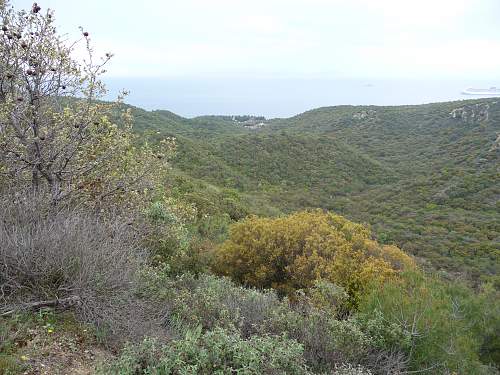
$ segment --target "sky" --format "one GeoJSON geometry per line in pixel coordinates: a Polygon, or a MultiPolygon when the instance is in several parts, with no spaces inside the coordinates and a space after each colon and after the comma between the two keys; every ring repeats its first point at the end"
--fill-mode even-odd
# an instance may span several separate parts
{"type": "MultiPolygon", "coordinates": [[[[62,31],[72,36],[78,34],[78,26],[82,26],[90,33],[98,53],[111,52],[115,55],[108,74],[113,77],[155,77],[166,78],[229,76],[262,77],[363,78],[395,78],[430,79],[441,78],[497,79],[500,75],[500,0],[181,0],[145,0],[141,1],[117,0],[39,0],[39,6],[56,10],[56,21],[62,31]]],[[[13,0],[12,4],[17,8],[30,7],[33,1],[13,0]]]]}
{"type": "MultiPolygon", "coordinates": [[[[58,29],[70,40],[81,38],[80,25],[90,34],[96,54],[103,55],[108,52],[114,54],[103,79],[109,89],[105,99],[113,100],[123,88],[130,92],[125,102],[147,109],[167,109],[187,117],[209,114],[252,114],[270,117],[288,117],[316,107],[347,104],[366,105],[398,105],[469,99],[461,93],[466,88],[500,86],[500,0],[141,0],[36,0],[42,9],[53,8],[58,29]]],[[[10,0],[16,8],[30,9],[33,0],[10,0]]]]}

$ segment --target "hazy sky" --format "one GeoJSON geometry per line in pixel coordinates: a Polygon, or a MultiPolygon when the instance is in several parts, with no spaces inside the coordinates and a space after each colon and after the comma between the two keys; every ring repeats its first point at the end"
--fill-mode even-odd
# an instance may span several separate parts
{"type": "MultiPolygon", "coordinates": [[[[75,33],[79,24],[89,31],[98,51],[111,51],[116,55],[109,69],[109,75],[120,77],[196,77],[227,76],[345,78],[403,78],[432,79],[437,78],[498,79],[500,75],[500,0],[189,0],[134,0],[39,0],[39,6],[56,10],[56,22],[64,32],[75,33]]],[[[33,1],[13,0],[12,4],[17,7],[29,7],[33,1]]]]}

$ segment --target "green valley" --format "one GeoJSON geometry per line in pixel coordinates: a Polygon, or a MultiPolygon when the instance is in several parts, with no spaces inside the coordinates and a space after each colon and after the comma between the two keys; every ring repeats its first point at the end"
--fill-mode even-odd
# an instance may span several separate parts
{"type": "Polygon", "coordinates": [[[188,119],[177,116],[167,111],[149,112],[134,108],[136,129],[141,132],[153,131],[158,136],[175,136],[179,146],[172,166],[180,174],[184,180],[196,181],[196,193],[189,191],[195,202],[197,196],[209,194],[210,186],[229,191],[239,203],[243,213],[275,215],[305,208],[324,208],[341,214],[353,220],[370,224],[379,242],[396,244],[406,251],[416,256],[425,264],[452,274],[461,274],[474,281],[494,278],[499,274],[500,228],[500,177],[499,164],[500,102],[493,99],[412,106],[385,107],[347,106],[319,108],[288,119],[267,120],[261,128],[251,129],[229,116],[210,116],[188,119]]]}

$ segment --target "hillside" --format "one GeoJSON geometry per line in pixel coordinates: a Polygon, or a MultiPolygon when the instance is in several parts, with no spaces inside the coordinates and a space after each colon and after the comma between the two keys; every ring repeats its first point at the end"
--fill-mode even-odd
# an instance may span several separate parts
{"type": "MultiPolygon", "coordinates": [[[[98,27],[87,23],[110,12],[88,3],[77,14],[92,13],[81,20],[80,35],[58,33],[65,27],[44,4],[33,3],[24,11],[5,0],[0,6],[0,374],[62,374],[132,375],[143,374],[346,375],[403,375],[420,373],[442,375],[500,375],[500,205],[499,201],[500,105],[496,99],[397,107],[345,106],[318,108],[290,118],[271,119],[245,113],[185,118],[167,110],[147,111],[124,103],[125,92],[109,103],[104,78],[113,50],[99,59],[98,27]]],[[[183,113],[214,112],[218,100],[237,108],[237,95],[226,101],[218,89],[203,90],[202,74],[190,83],[197,95],[190,95],[181,79],[173,91],[167,81],[182,73],[168,61],[155,58],[154,36],[192,70],[195,62],[212,71],[211,37],[197,42],[191,54],[185,37],[199,31],[184,11],[175,16],[175,7],[149,7],[143,15],[125,3],[112,5],[108,10],[120,8],[119,22],[130,12],[134,25],[143,20],[154,27],[151,16],[189,21],[183,35],[145,27],[121,28],[115,43],[130,63],[120,60],[119,85],[133,77],[141,95],[163,101],[162,93],[171,92],[190,109],[183,113]],[[136,57],[147,59],[142,73],[135,75],[136,57]],[[145,81],[147,75],[162,88],[158,96],[145,81]]],[[[236,75],[227,88],[241,90],[248,105],[254,99],[280,111],[270,98],[267,85],[258,82],[239,86],[236,75]]],[[[260,17],[256,25],[247,8],[240,21],[231,10],[219,14],[231,21],[231,44],[241,36],[233,26],[251,26],[253,35],[263,27],[260,17]]],[[[217,53],[232,70],[238,56],[260,70],[268,60],[257,57],[246,52],[217,53]]],[[[321,92],[309,92],[301,84],[285,87],[301,98],[286,105],[300,109],[321,92]]],[[[274,48],[274,31],[259,33],[258,47],[273,46],[271,61],[285,50],[274,48]]],[[[211,16],[213,4],[199,12],[214,27],[225,23],[211,16]]],[[[274,77],[284,84],[287,65],[274,77]]],[[[342,101],[360,103],[342,91],[342,101]]],[[[338,102],[325,95],[319,103],[338,102]]],[[[332,82],[317,78],[324,88],[332,82]]],[[[223,77],[213,72],[218,85],[223,77]]]]}
{"type": "Polygon", "coordinates": [[[317,207],[333,210],[354,220],[370,223],[380,243],[394,243],[437,268],[466,275],[476,280],[491,277],[499,274],[500,228],[499,199],[500,195],[499,162],[500,149],[497,139],[500,129],[500,103],[495,100],[478,100],[413,106],[382,107],[346,106],[319,108],[288,119],[267,120],[261,128],[252,129],[228,116],[210,116],[186,119],[165,111],[146,112],[135,108],[136,127],[141,131],[153,130],[161,135],[176,136],[179,148],[173,165],[183,176],[198,181],[199,194],[203,194],[205,183],[235,192],[249,213],[291,212],[298,209],[317,207]]]}

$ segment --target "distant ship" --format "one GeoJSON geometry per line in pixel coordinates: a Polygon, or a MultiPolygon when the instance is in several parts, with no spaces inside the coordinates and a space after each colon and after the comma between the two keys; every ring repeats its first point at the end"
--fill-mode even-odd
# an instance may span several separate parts
{"type": "Polygon", "coordinates": [[[479,95],[496,96],[500,96],[500,88],[492,87],[488,88],[490,89],[484,89],[468,88],[463,91],[462,92],[463,95],[479,95]]]}

